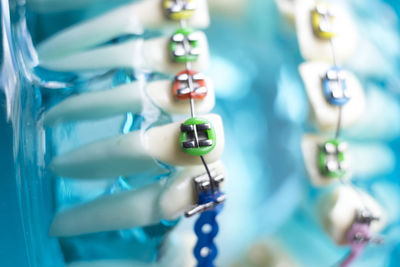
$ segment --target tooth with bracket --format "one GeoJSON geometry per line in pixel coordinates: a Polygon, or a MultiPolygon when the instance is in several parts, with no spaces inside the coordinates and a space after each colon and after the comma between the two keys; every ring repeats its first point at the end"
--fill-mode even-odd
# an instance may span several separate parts
{"type": "MultiPolygon", "coordinates": [[[[89,144],[54,158],[49,166],[53,173],[59,176],[74,178],[106,178],[124,176],[135,173],[141,173],[158,166],[156,160],[169,165],[184,166],[201,164],[199,157],[187,154],[181,150],[179,141],[181,122],[176,122],[161,126],[153,127],[146,131],[134,131],[128,134],[110,138],[89,144]]],[[[223,151],[224,143],[224,137],[222,121],[219,115],[213,114],[208,114],[201,117],[210,122],[215,133],[213,137],[215,146],[213,150],[203,157],[209,163],[219,160],[223,151]]]]}
{"type": "MultiPolygon", "coordinates": [[[[120,36],[131,34],[142,34],[144,29],[155,29],[176,26],[177,22],[168,17],[163,7],[162,1],[158,0],[144,0],[120,7],[97,17],[72,26],[57,33],[53,36],[39,44],[38,49],[39,59],[49,59],[83,51],[95,47],[120,36]]],[[[193,13],[193,16],[187,19],[187,23],[189,27],[198,28],[207,28],[210,22],[206,0],[196,0],[196,9],[193,13]]]]}
{"type": "Polygon", "coordinates": [[[196,113],[203,114],[211,111],[215,103],[215,95],[211,80],[205,77],[203,74],[191,71],[190,73],[182,72],[177,75],[174,82],[167,80],[156,81],[147,83],[144,89],[140,88],[143,86],[140,82],[135,82],[119,86],[110,90],[86,93],[70,97],[45,112],[43,118],[43,124],[46,126],[53,126],[58,123],[64,122],[99,119],[127,112],[140,113],[143,108],[143,93],[158,107],[169,114],[186,114],[190,108],[190,103],[186,99],[190,96],[195,99],[196,109],[196,113]],[[188,79],[192,79],[195,88],[192,93],[187,85],[188,79]]]}
{"type": "MultiPolygon", "coordinates": [[[[161,219],[174,220],[182,216],[184,212],[189,212],[191,216],[196,210],[191,208],[197,203],[197,194],[194,186],[193,179],[205,174],[205,169],[203,165],[181,168],[172,176],[165,185],[165,181],[160,181],[140,189],[132,191],[127,191],[112,195],[103,196],[90,202],[59,212],[55,217],[51,225],[50,234],[53,236],[69,236],[90,233],[140,227],[157,224],[161,219]]],[[[208,165],[214,178],[224,176],[225,172],[224,167],[220,161],[208,165]]],[[[221,183],[224,179],[218,178],[221,183]]]]}
{"type": "MultiPolygon", "coordinates": [[[[117,44],[109,45],[92,49],[87,51],[79,52],[64,56],[51,58],[40,58],[40,66],[50,70],[70,72],[78,71],[119,68],[129,68],[160,72],[170,74],[174,74],[184,69],[185,63],[180,61],[176,62],[172,60],[171,56],[170,44],[174,41],[167,37],[161,37],[145,40],[132,40],[117,44]]],[[[205,70],[209,64],[209,51],[206,36],[201,32],[194,32],[191,40],[196,37],[196,49],[192,50],[196,52],[197,60],[192,63],[192,68],[201,71],[205,70]]]]}
{"type": "Polygon", "coordinates": [[[337,61],[342,62],[346,61],[349,57],[353,55],[357,45],[357,31],[352,21],[350,16],[344,7],[337,5],[328,6],[324,3],[316,2],[312,0],[304,0],[300,1],[296,1],[295,14],[295,19],[297,31],[297,35],[300,49],[303,58],[310,61],[327,61],[332,62],[334,58],[331,45],[331,41],[333,42],[337,61]]]}
{"type": "Polygon", "coordinates": [[[302,149],[303,157],[308,175],[313,185],[318,186],[324,186],[339,180],[349,180],[352,176],[351,160],[349,150],[348,152],[346,143],[333,139],[330,140],[323,137],[309,134],[303,136],[301,145],[302,149]]]}
{"type": "Polygon", "coordinates": [[[383,229],[387,222],[387,217],[382,208],[373,198],[366,193],[349,185],[341,185],[325,195],[321,200],[318,206],[320,218],[324,227],[324,228],[331,238],[339,245],[347,245],[347,234],[360,210],[367,210],[375,217],[380,219],[372,221],[370,227],[372,233],[377,233],[383,229]]]}
{"type": "Polygon", "coordinates": [[[339,114],[339,108],[342,108],[342,114],[341,127],[347,127],[354,123],[360,118],[364,111],[365,107],[365,95],[361,85],[355,76],[351,72],[342,70],[336,76],[337,80],[333,79],[327,80],[327,76],[333,76],[329,74],[339,70],[326,63],[316,62],[308,62],[300,65],[299,69],[307,94],[312,111],[317,124],[323,130],[334,130],[337,126],[339,114]],[[343,78],[346,81],[344,86],[343,78]]]}

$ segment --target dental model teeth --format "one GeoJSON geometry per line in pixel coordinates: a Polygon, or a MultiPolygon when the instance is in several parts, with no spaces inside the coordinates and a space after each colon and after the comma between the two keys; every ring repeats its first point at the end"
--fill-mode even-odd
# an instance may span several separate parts
{"type": "Polygon", "coordinates": [[[297,34],[300,50],[302,55],[306,60],[315,61],[327,61],[332,62],[334,58],[331,46],[332,38],[334,36],[334,43],[336,51],[335,59],[339,62],[343,62],[351,56],[355,50],[357,43],[357,32],[345,8],[334,5],[330,6],[321,3],[317,4],[312,0],[296,1],[295,16],[297,34]]]}
{"type": "MultiPolygon", "coordinates": [[[[201,164],[200,158],[194,156],[188,155],[180,149],[179,144],[180,127],[181,123],[177,122],[162,126],[152,128],[143,133],[139,131],[135,131],[128,134],[95,142],[54,158],[49,167],[55,175],[74,178],[107,178],[144,172],[158,165],[154,159],[170,165],[184,166],[201,164]]],[[[201,116],[210,122],[215,132],[216,143],[214,149],[208,154],[203,157],[210,163],[217,161],[221,156],[224,145],[224,137],[222,121],[218,115],[212,114],[201,116]]]]}
{"type": "Polygon", "coordinates": [[[215,103],[215,98],[214,89],[210,80],[200,73],[196,73],[193,77],[193,83],[199,85],[193,92],[189,92],[187,87],[188,81],[183,80],[189,78],[182,73],[178,76],[180,80],[172,84],[171,81],[165,80],[150,82],[142,89],[143,85],[139,82],[135,82],[116,87],[115,89],[80,94],[76,96],[72,96],[63,101],[44,113],[43,122],[44,126],[54,126],[56,123],[86,120],[100,119],[115,115],[122,114],[126,112],[141,113],[143,108],[143,98],[148,97],[157,107],[170,114],[185,114],[190,108],[189,101],[185,101],[190,94],[195,99],[198,113],[203,114],[211,111],[215,103]]]}
{"type": "MultiPolygon", "coordinates": [[[[170,38],[166,37],[161,37],[143,41],[141,40],[135,40],[113,45],[109,45],[81,52],[70,54],[65,56],[48,58],[44,57],[40,57],[40,66],[55,71],[67,71],[71,72],[103,69],[124,68],[143,69],[143,70],[160,72],[170,74],[174,74],[180,71],[184,68],[185,64],[171,61],[170,56],[170,52],[168,48],[170,44],[170,38]]],[[[201,71],[205,70],[208,66],[209,62],[209,54],[207,42],[205,35],[200,32],[196,32],[197,43],[196,56],[197,60],[192,63],[194,69],[201,71]]]]}
{"type": "Polygon", "coordinates": [[[312,62],[308,62],[300,65],[299,70],[304,83],[308,98],[317,124],[323,130],[332,130],[337,127],[339,107],[342,109],[341,113],[342,118],[341,123],[341,127],[347,127],[356,122],[361,116],[365,109],[365,96],[362,88],[356,77],[350,72],[342,70],[332,78],[332,72],[337,71],[336,67],[332,69],[330,65],[326,63],[312,62]],[[327,74],[331,78],[327,79],[327,74]]]}
{"type": "Polygon", "coordinates": [[[359,211],[367,209],[375,217],[379,218],[379,220],[375,220],[371,222],[370,229],[372,233],[377,233],[385,227],[388,218],[378,203],[370,196],[364,192],[351,186],[342,185],[337,187],[336,189],[322,198],[319,208],[319,211],[324,228],[334,241],[339,245],[347,245],[347,232],[351,227],[359,211]]]}
{"type": "MultiPolygon", "coordinates": [[[[96,18],[88,20],[76,25],[74,25],[56,34],[38,45],[38,49],[39,59],[46,59],[64,56],[82,51],[102,44],[114,38],[128,34],[142,34],[145,29],[156,29],[170,27],[174,25],[163,13],[161,6],[161,0],[143,0],[120,7],[96,18]]],[[[194,28],[206,28],[209,24],[209,18],[207,4],[207,0],[196,0],[196,10],[191,18],[187,20],[187,25],[194,28]]]]}
{"type": "Polygon", "coordinates": [[[347,180],[351,178],[352,174],[351,163],[351,159],[345,143],[334,140],[328,140],[325,138],[318,136],[308,134],[303,136],[302,143],[302,152],[308,175],[311,181],[314,186],[323,186],[334,182],[338,182],[338,179],[342,179],[347,180]]]}
{"type": "MultiPolygon", "coordinates": [[[[203,166],[193,166],[179,169],[177,173],[171,177],[169,182],[165,185],[164,180],[137,190],[122,192],[118,194],[103,196],[90,202],[59,212],[55,217],[51,225],[50,234],[53,236],[68,236],[105,231],[133,228],[157,224],[161,219],[174,220],[183,215],[183,213],[197,203],[197,196],[193,187],[192,178],[204,173],[205,171],[203,166]]],[[[219,162],[209,165],[212,172],[224,175],[224,166],[219,162]]]]}

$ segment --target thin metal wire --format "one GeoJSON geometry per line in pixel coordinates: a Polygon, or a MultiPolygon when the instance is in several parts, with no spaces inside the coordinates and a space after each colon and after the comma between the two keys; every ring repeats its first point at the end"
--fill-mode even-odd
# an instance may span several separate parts
{"type": "MultiPolygon", "coordinates": [[[[339,179],[342,184],[351,188],[355,192],[356,192],[359,197],[364,209],[370,212],[370,210],[366,204],[363,196],[357,187],[354,186],[351,182],[347,180],[339,179]]],[[[337,125],[335,133],[335,139],[338,139],[340,136],[342,125],[342,120],[343,112],[342,106],[339,106],[338,111],[338,118],[337,125]]],[[[330,38],[330,43],[332,54],[333,64],[335,68],[338,68],[338,64],[335,46],[334,42],[334,38],[330,38]]],[[[338,77],[338,81],[340,88],[342,89],[342,84],[338,77]]]]}
{"type": "MultiPolygon", "coordinates": [[[[214,194],[216,191],[216,187],[213,180],[211,173],[205,160],[203,156],[200,156],[201,161],[205,168],[208,176],[211,188],[211,190],[214,194]]],[[[190,94],[189,101],[190,99],[190,107],[191,117],[194,118],[196,114],[195,111],[195,104],[194,100],[190,94]]],[[[188,75],[188,84],[191,93],[194,89],[194,86],[193,81],[190,75],[188,75]]],[[[198,148],[199,146],[199,141],[197,129],[198,128],[194,127],[194,133],[195,141],[198,148]]],[[[185,52],[188,53],[190,48],[190,44],[185,40],[184,39],[183,45],[185,52]]],[[[180,24],[182,28],[186,28],[187,24],[186,20],[182,19],[181,18],[180,23],[180,24]]],[[[191,64],[188,60],[186,63],[186,70],[190,71],[191,69],[191,64]]]]}

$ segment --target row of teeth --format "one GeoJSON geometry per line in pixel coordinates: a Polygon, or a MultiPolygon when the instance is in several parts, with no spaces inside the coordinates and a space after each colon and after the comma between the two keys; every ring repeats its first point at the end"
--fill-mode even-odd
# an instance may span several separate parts
{"type": "MultiPolygon", "coordinates": [[[[185,154],[177,144],[182,122],[177,122],[151,128],[145,131],[133,131],[127,134],[100,140],[55,157],[48,166],[55,175],[69,178],[96,179],[117,177],[159,169],[159,162],[179,167],[167,183],[157,182],[140,189],[100,197],[92,201],[58,212],[53,220],[50,231],[51,236],[71,236],[97,232],[132,228],[156,224],[163,219],[172,220],[178,218],[189,208],[197,203],[197,196],[194,192],[192,178],[203,174],[205,170],[198,157],[185,154]]],[[[172,26],[160,7],[161,0],[143,0],[111,11],[98,17],[70,27],[56,34],[38,46],[38,55],[41,67],[54,71],[78,72],[88,70],[126,68],[169,74],[175,74],[185,68],[185,64],[172,62],[168,47],[171,37],[162,37],[145,40],[137,40],[97,47],[97,46],[123,34],[140,34],[146,29],[161,29],[172,26]],[[153,10],[151,17],[148,10],[153,10]]],[[[42,119],[44,127],[53,127],[60,123],[100,119],[128,112],[141,113],[144,105],[140,82],[133,82],[103,91],[84,93],[70,97],[45,112],[42,119]]],[[[215,114],[205,114],[211,111],[215,103],[215,96],[211,81],[201,75],[195,75],[193,79],[204,79],[207,85],[207,94],[203,100],[195,100],[196,111],[212,124],[218,141],[213,150],[204,157],[210,168],[218,174],[224,174],[224,168],[220,160],[224,145],[223,127],[221,118],[215,114]]],[[[172,93],[172,80],[159,80],[146,83],[144,90],[146,97],[158,108],[169,114],[187,114],[190,110],[190,101],[176,101],[172,93]]],[[[199,43],[196,49],[197,61],[192,63],[193,70],[204,71],[209,65],[209,55],[206,37],[202,32],[196,32],[196,36],[191,36],[199,43]]],[[[206,0],[196,0],[197,8],[193,17],[187,20],[189,26],[199,28],[208,27],[209,21],[206,0]]],[[[90,266],[85,263],[75,263],[70,266],[90,266]]],[[[105,266],[119,266],[109,262],[105,262],[105,266]]],[[[200,87],[198,93],[204,92],[200,87]]]]}
{"type": "MultiPolygon", "coordinates": [[[[357,41],[357,33],[346,10],[337,6],[334,13],[335,18],[329,21],[334,24],[335,33],[330,34],[320,34],[313,29],[313,22],[310,18],[315,7],[314,1],[302,1],[298,4],[293,4],[293,14],[297,31],[297,35],[301,53],[306,62],[300,65],[299,70],[303,80],[315,123],[323,132],[335,130],[338,122],[339,106],[341,110],[341,127],[345,128],[357,122],[365,110],[366,103],[364,92],[360,83],[352,72],[342,70],[338,72],[329,62],[341,63],[349,59],[355,49],[357,41]],[[328,79],[332,86],[331,94],[324,93],[324,79],[328,79]],[[328,98],[345,98],[344,102],[334,102],[328,98]],[[343,91],[339,95],[337,91],[338,87],[343,91]],[[335,50],[333,53],[332,42],[335,50]],[[344,84],[348,88],[343,88],[344,84]]],[[[372,232],[376,233],[386,225],[386,217],[380,205],[370,196],[366,193],[347,185],[338,185],[335,189],[326,195],[321,202],[319,213],[325,229],[330,236],[337,244],[344,245],[351,244],[348,237],[349,230],[356,224],[355,217],[358,210],[362,210],[366,208],[376,216],[380,217],[380,221],[373,221],[370,227],[372,232]]],[[[308,174],[313,185],[320,187],[336,182],[340,179],[347,180],[352,176],[351,169],[351,162],[343,142],[336,145],[336,140],[327,142],[325,137],[308,134],[303,137],[302,144],[303,156],[308,174]],[[325,153],[325,166],[318,161],[320,153],[325,153]],[[326,177],[327,173],[334,173],[337,179],[326,177]]],[[[280,4],[286,14],[290,14],[288,5],[280,4]]],[[[319,21],[326,23],[326,18],[319,21]]]]}

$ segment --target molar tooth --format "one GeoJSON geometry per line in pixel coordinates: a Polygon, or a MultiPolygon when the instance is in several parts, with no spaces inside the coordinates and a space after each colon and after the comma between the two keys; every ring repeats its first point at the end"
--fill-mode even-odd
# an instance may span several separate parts
{"type": "MultiPolygon", "coordinates": [[[[142,111],[143,103],[143,96],[140,82],[135,82],[119,86],[113,89],[95,92],[85,93],[75,96],[68,97],[67,99],[56,105],[43,114],[43,124],[46,126],[53,126],[60,122],[64,122],[99,119],[128,112],[139,113],[142,111]]],[[[164,80],[147,83],[144,89],[146,94],[155,105],[170,114],[186,114],[190,109],[190,105],[189,101],[176,101],[172,93],[172,82],[167,80],[164,80]]],[[[200,114],[208,113],[215,106],[215,95],[211,80],[206,79],[207,88],[208,88],[207,96],[201,101],[195,100],[196,108],[196,112],[200,114]]]]}
{"type": "MultiPolygon", "coordinates": [[[[180,166],[197,165],[201,163],[200,159],[196,156],[188,155],[182,151],[179,145],[180,126],[182,122],[176,122],[162,126],[154,127],[144,132],[138,131],[134,131],[128,134],[101,140],[84,146],[67,153],[54,158],[49,167],[56,175],[74,178],[106,178],[145,172],[157,166],[156,160],[172,165],[180,166]]],[[[212,114],[202,116],[213,124],[216,134],[216,138],[217,142],[215,148],[208,154],[204,156],[208,164],[217,161],[221,156],[224,145],[224,138],[222,120],[218,115],[212,114]]]]}
{"type": "MultiPolygon", "coordinates": [[[[55,71],[62,71],[66,72],[83,71],[103,69],[126,68],[130,68],[139,69],[147,71],[155,71],[170,74],[174,74],[185,68],[185,63],[171,62],[168,46],[170,40],[167,36],[146,40],[132,40],[117,44],[108,45],[92,49],[85,51],[68,54],[64,56],[50,58],[40,57],[40,66],[55,71]]],[[[199,71],[203,71],[208,67],[209,61],[209,51],[206,36],[199,32],[199,46],[200,54],[196,62],[193,62],[193,68],[199,71]]]]}

